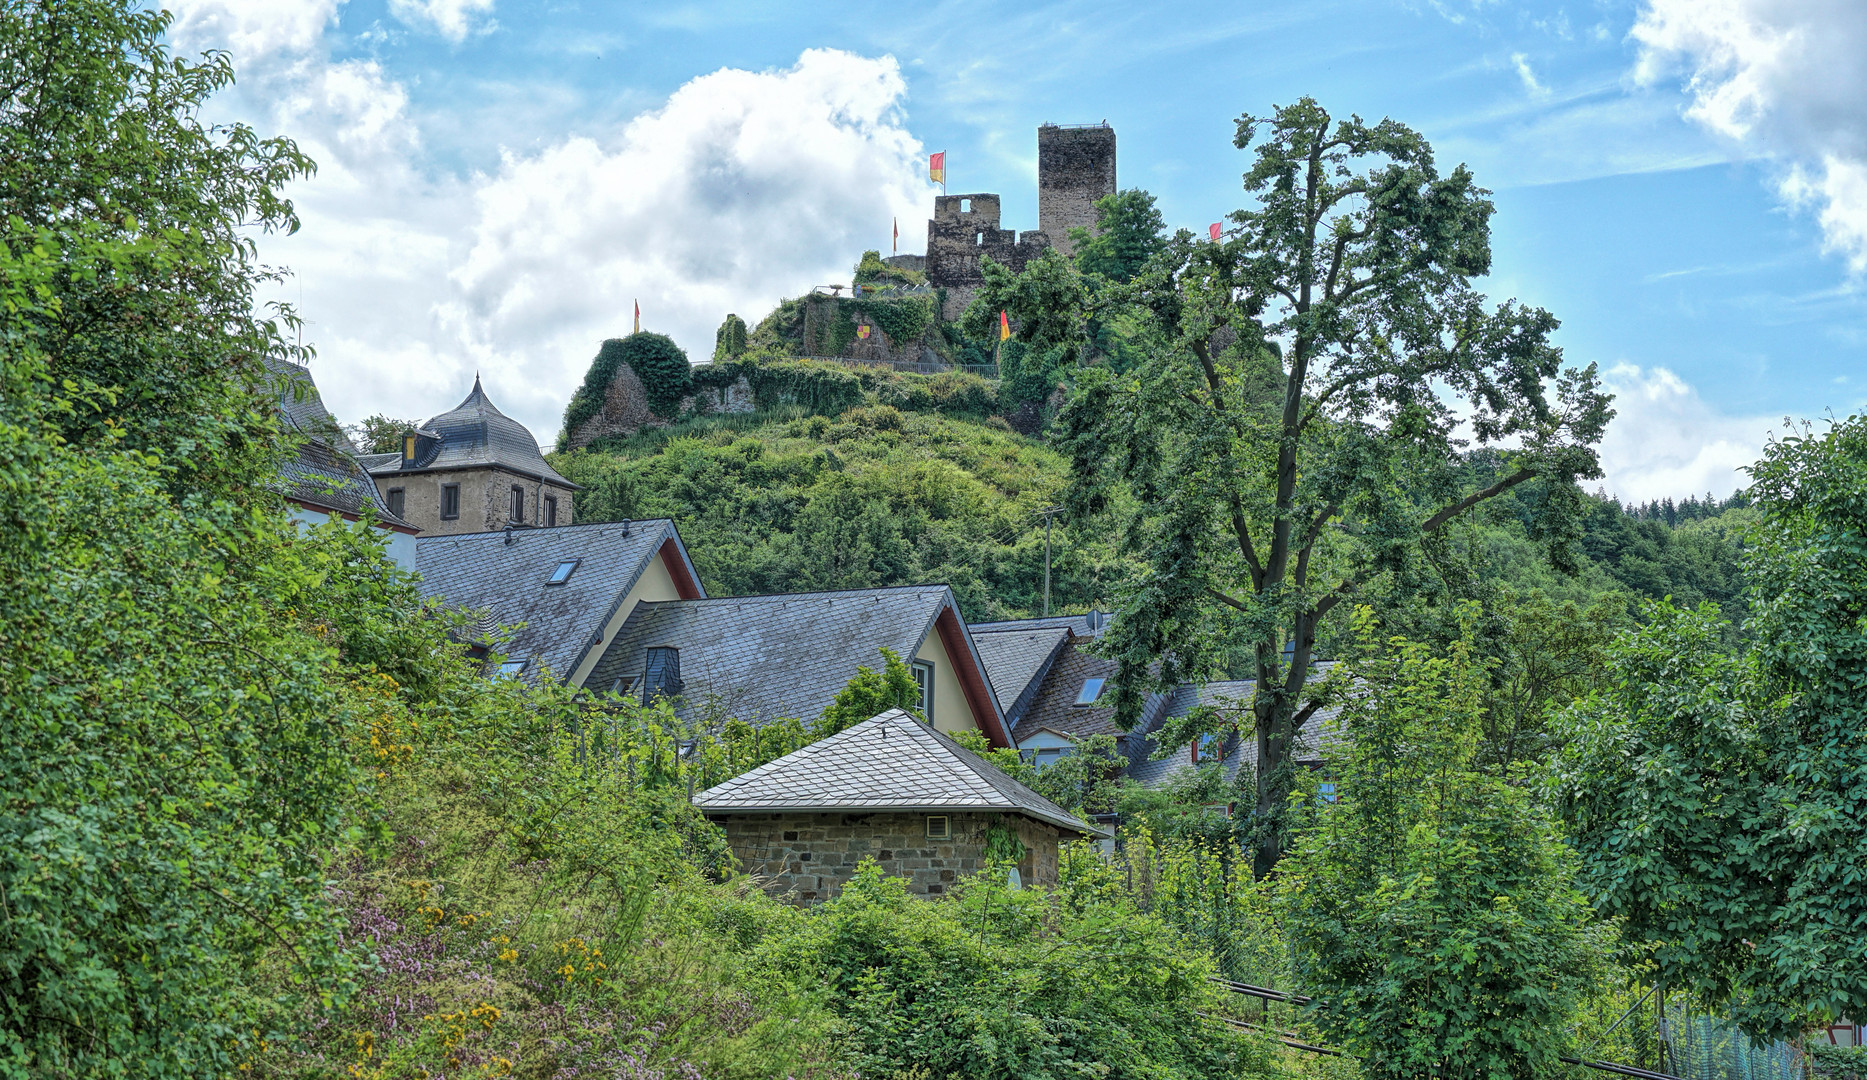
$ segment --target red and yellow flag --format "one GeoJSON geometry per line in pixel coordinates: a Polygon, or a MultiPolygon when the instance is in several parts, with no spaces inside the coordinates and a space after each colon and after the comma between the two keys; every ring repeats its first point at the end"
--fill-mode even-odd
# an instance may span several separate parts
{"type": "Polygon", "coordinates": [[[898,217],[893,222],[893,237],[890,249],[894,252],[898,252],[898,242],[899,236],[898,217]]]}
{"type": "Polygon", "coordinates": [[[929,175],[930,181],[944,185],[946,180],[945,152],[931,153],[929,160],[929,175]]]}
{"type": "Polygon", "coordinates": [[[641,321],[639,300],[634,302],[634,317],[633,332],[637,333],[641,333],[641,321]]]}
{"type": "Polygon", "coordinates": [[[999,341],[1007,340],[1011,335],[1008,319],[1007,311],[1002,309],[1001,314],[999,341]]]}
{"type": "Polygon", "coordinates": [[[1222,230],[1221,223],[1212,223],[1209,228],[1209,235],[1211,240],[1215,242],[1221,240],[1222,230]]]}

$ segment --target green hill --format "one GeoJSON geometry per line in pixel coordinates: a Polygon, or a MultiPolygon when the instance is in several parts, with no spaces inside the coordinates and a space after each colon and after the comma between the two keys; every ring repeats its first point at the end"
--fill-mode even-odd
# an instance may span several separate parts
{"type": "MultiPolygon", "coordinates": [[[[1044,536],[1039,510],[1055,504],[1067,480],[1067,462],[1039,441],[1016,434],[1001,419],[976,420],[867,403],[830,418],[793,408],[749,416],[697,419],[552,459],[566,476],[587,488],[577,498],[578,521],[667,516],[675,520],[710,592],[723,595],[945,582],[951,585],[970,621],[1036,614],[1042,607],[1044,536]]],[[[1053,611],[1112,600],[1114,547],[1107,539],[1059,523],[1053,537],[1053,611]]]]}

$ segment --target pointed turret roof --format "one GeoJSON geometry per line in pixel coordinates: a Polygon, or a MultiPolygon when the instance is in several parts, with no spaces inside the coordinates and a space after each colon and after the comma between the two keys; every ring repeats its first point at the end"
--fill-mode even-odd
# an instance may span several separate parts
{"type": "Polygon", "coordinates": [[[994,811],[1020,814],[1081,835],[1098,836],[1104,834],[1018,782],[922,721],[897,708],[879,715],[696,795],[693,804],[708,814],[767,812],[994,811]]]}
{"type": "Polygon", "coordinates": [[[404,469],[399,456],[371,469],[376,474],[494,466],[575,490],[577,486],[556,472],[544,459],[534,438],[525,426],[502,413],[489,399],[476,372],[474,387],[463,401],[453,409],[433,417],[422,424],[422,431],[436,436],[437,444],[419,465],[404,469]]]}

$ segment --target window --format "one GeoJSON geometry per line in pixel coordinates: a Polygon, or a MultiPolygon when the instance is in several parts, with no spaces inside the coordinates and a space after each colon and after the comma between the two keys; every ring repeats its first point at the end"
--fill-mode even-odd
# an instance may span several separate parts
{"type": "Polygon", "coordinates": [[[950,818],[944,815],[926,817],[926,836],[931,839],[951,839],[950,818]]]}
{"type": "Polygon", "coordinates": [[[1075,747],[1042,747],[1035,749],[1032,753],[1032,764],[1040,770],[1069,756],[1075,752],[1075,747]]]}
{"type": "Polygon", "coordinates": [[[1223,757],[1223,749],[1224,735],[1216,733],[1199,736],[1192,745],[1192,761],[1196,763],[1207,761],[1221,761],[1223,757]]]}
{"type": "Polygon", "coordinates": [[[497,673],[499,677],[518,677],[524,670],[528,661],[522,660],[508,660],[500,664],[497,673]]]}
{"type": "Polygon", "coordinates": [[[451,520],[458,519],[460,515],[460,489],[458,484],[443,484],[441,492],[441,510],[440,517],[445,520],[451,520]]]}
{"type": "Polygon", "coordinates": [[[403,446],[402,455],[406,462],[412,462],[416,456],[416,436],[412,433],[407,433],[403,439],[403,446]]]}
{"type": "Polygon", "coordinates": [[[1319,783],[1318,788],[1318,797],[1320,802],[1332,803],[1338,800],[1337,783],[1333,780],[1326,780],[1319,783]]]}
{"type": "Polygon", "coordinates": [[[931,722],[933,714],[933,687],[934,665],[926,661],[917,660],[912,663],[913,677],[920,691],[919,708],[923,716],[931,722]]]}
{"type": "Polygon", "coordinates": [[[570,579],[579,564],[579,560],[570,560],[559,563],[545,585],[550,586],[558,586],[565,585],[570,579]]]}
{"type": "Polygon", "coordinates": [[[1095,704],[1101,694],[1107,680],[1103,678],[1087,678],[1073,706],[1089,706],[1095,704]]]}
{"type": "Polygon", "coordinates": [[[635,680],[633,676],[620,676],[614,682],[611,689],[611,693],[619,695],[626,695],[634,684],[635,680]]]}
{"type": "Polygon", "coordinates": [[[509,519],[515,523],[524,523],[524,491],[521,486],[513,485],[511,489],[510,512],[509,519]]]}
{"type": "Polygon", "coordinates": [[[388,491],[386,500],[388,511],[396,517],[404,517],[405,499],[405,488],[392,488],[388,491]]]}
{"type": "Polygon", "coordinates": [[[555,496],[544,496],[543,501],[543,524],[547,527],[555,527],[557,523],[557,500],[555,496]]]}

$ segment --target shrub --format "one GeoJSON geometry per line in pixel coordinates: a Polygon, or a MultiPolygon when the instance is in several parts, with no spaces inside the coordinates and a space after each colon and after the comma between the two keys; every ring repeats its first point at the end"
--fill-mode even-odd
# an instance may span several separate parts
{"type": "Polygon", "coordinates": [[[716,333],[716,347],[712,358],[715,363],[736,359],[748,350],[748,329],[745,321],[735,314],[729,313],[716,333]]]}
{"type": "Polygon", "coordinates": [[[643,385],[650,410],[659,416],[672,417],[690,386],[691,366],[684,351],[665,335],[640,331],[625,338],[605,340],[566,410],[563,427],[566,435],[601,411],[610,382],[623,364],[630,366],[643,385]]]}
{"type": "Polygon", "coordinates": [[[797,404],[823,415],[838,415],[861,403],[864,389],[860,376],[850,368],[841,364],[807,360],[803,361],[781,361],[760,366],[753,375],[755,394],[760,408],[770,408],[785,404],[797,404]]]}

